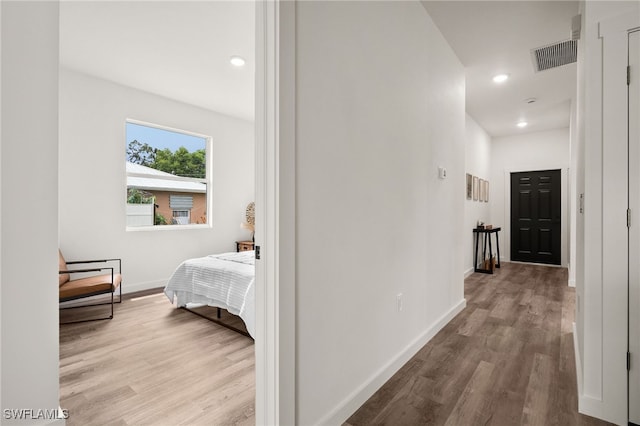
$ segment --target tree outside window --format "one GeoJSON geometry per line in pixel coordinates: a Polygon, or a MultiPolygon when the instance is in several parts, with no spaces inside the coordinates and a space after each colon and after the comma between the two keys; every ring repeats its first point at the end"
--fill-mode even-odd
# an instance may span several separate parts
{"type": "Polygon", "coordinates": [[[127,227],[174,225],[207,224],[208,187],[207,164],[207,153],[211,138],[195,134],[127,120],[126,127],[127,213],[127,227]],[[193,200],[188,209],[177,220],[171,205],[171,200],[182,199],[193,200]]]}

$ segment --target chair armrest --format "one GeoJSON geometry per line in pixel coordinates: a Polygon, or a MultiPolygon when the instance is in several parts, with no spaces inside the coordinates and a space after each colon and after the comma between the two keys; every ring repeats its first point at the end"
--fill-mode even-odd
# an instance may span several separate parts
{"type": "Polygon", "coordinates": [[[110,261],[121,261],[121,259],[115,258],[113,259],[105,259],[87,260],[71,261],[67,261],[64,263],[69,264],[73,264],[92,263],[102,263],[110,261]]]}
{"type": "Polygon", "coordinates": [[[64,262],[68,265],[79,264],[104,263],[112,261],[117,261],[119,266],[118,269],[119,269],[119,273],[121,273],[121,259],[119,258],[114,258],[110,259],[104,259],[88,260],[68,261],[64,262]]]}
{"type": "Polygon", "coordinates": [[[106,267],[104,268],[99,268],[81,269],[67,270],[59,271],[59,274],[84,273],[91,272],[99,272],[104,270],[108,270],[112,271],[112,274],[114,268],[110,267],[106,267]]]}

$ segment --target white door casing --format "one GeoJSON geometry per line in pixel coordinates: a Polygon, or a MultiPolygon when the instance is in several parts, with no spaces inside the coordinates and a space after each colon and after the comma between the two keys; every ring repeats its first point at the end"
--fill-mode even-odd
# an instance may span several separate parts
{"type": "Polygon", "coordinates": [[[585,298],[583,302],[589,331],[585,331],[582,390],[579,396],[579,412],[618,424],[627,424],[629,417],[627,356],[629,329],[628,307],[629,257],[627,213],[629,202],[629,174],[626,165],[629,161],[628,127],[628,87],[627,83],[628,45],[628,32],[639,27],[640,21],[636,2],[628,4],[629,11],[597,21],[597,38],[586,40],[593,43],[587,50],[602,66],[593,70],[587,84],[587,116],[594,119],[585,129],[585,253],[585,298]]]}
{"type": "Polygon", "coordinates": [[[295,1],[258,1],[256,5],[256,105],[255,124],[256,146],[256,214],[255,243],[261,250],[261,259],[256,261],[256,338],[255,343],[256,365],[256,425],[295,425],[295,371],[296,367],[295,348],[295,184],[295,1]]]}
{"type": "Polygon", "coordinates": [[[629,236],[629,349],[630,357],[629,382],[629,421],[636,424],[640,424],[640,214],[640,152],[640,31],[630,32],[628,38],[628,50],[630,77],[628,86],[629,130],[629,207],[630,211],[629,236]]]}

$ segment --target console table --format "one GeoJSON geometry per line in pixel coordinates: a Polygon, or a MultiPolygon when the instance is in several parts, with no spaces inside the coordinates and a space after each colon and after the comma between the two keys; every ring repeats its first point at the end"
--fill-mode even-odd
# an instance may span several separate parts
{"type": "Polygon", "coordinates": [[[474,272],[493,274],[493,269],[491,266],[491,260],[493,257],[491,235],[495,234],[495,243],[497,252],[497,256],[495,266],[496,268],[500,268],[500,254],[498,232],[502,229],[499,227],[488,229],[478,228],[474,228],[473,231],[475,239],[474,272]],[[487,269],[478,267],[478,260],[479,242],[481,238],[483,239],[482,262],[484,267],[484,260],[487,259],[487,242],[488,244],[488,250],[489,268],[487,269]]]}

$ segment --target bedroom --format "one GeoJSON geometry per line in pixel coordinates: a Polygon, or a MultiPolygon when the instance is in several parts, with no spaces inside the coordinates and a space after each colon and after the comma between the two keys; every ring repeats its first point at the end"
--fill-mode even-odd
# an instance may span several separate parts
{"type": "MultiPolygon", "coordinates": [[[[236,250],[236,241],[251,239],[251,232],[241,227],[247,204],[254,200],[255,161],[253,111],[254,85],[254,11],[252,2],[137,3],[133,2],[98,3],[92,2],[62,2],[60,8],[59,132],[59,246],[67,259],[123,258],[123,293],[163,288],[178,265],[187,259],[236,250]],[[192,133],[210,138],[207,161],[207,224],[195,224],[195,216],[189,225],[128,226],[125,210],[125,189],[130,178],[125,162],[126,148],[133,138],[126,129],[136,123],[192,133]],[[234,66],[229,60],[236,55],[247,59],[243,67],[234,66]]],[[[61,364],[61,400],[70,407],[82,402],[79,395],[73,396],[73,382],[69,382],[68,357],[61,364]]],[[[141,301],[139,321],[131,311],[128,325],[155,335],[154,326],[149,327],[148,312],[141,301]]],[[[160,346],[145,346],[146,336],[140,336],[140,350],[163,352],[160,346]]],[[[247,342],[231,340],[229,344],[246,354],[247,342]]],[[[126,321],[127,311],[116,305],[115,317],[126,321]]],[[[70,342],[73,329],[60,330],[62,341],[70,342]]],[[[206,322],[218,340],[226,341],[225,334],[216,333],[217,326],[206,322]]],[[[166,320],[169,325],[182,316],[168,312],[166,320]]],[[[153,299],[162,302],[162,308],[171,306],[165,295],[153,299]]],[[[190,314],[184,321],[198,323],[197,317],[190,314]]],[[[197,333],[190,323],[184,333],[197,333]]],[[[61,342],[61,357],[66,347],[61,342]]],[[[105,326],[94,323],[96,329],[105,326]]]]}
{"type": "Polygon", "coordinates": [[[187,6],[169,2],[153,5],[129,2],[103,3],[63,2],[60,8],[60,138],[59,159],[60,247],[67,258],[100,258],[105,256],[122,257],[126,270],[125,292],[161,287],[181,261],[201,255],[235,250],[235,240],[250,238],[250,233],[240,227],[247,204],[254,199],[253,61],[249,60],[243,68],[236,68],[228,62],[232,55],[253,56],[253,4],[242,2],[232,7],[219,2],[192,3],[187,6]],[[153,227],[142,230],[127,229],[124,210],[125,164],[125,124],[128,119],[208,136],[212,139],[210,205],[213,209],[209,226],[169,227],[153,227]]]}

